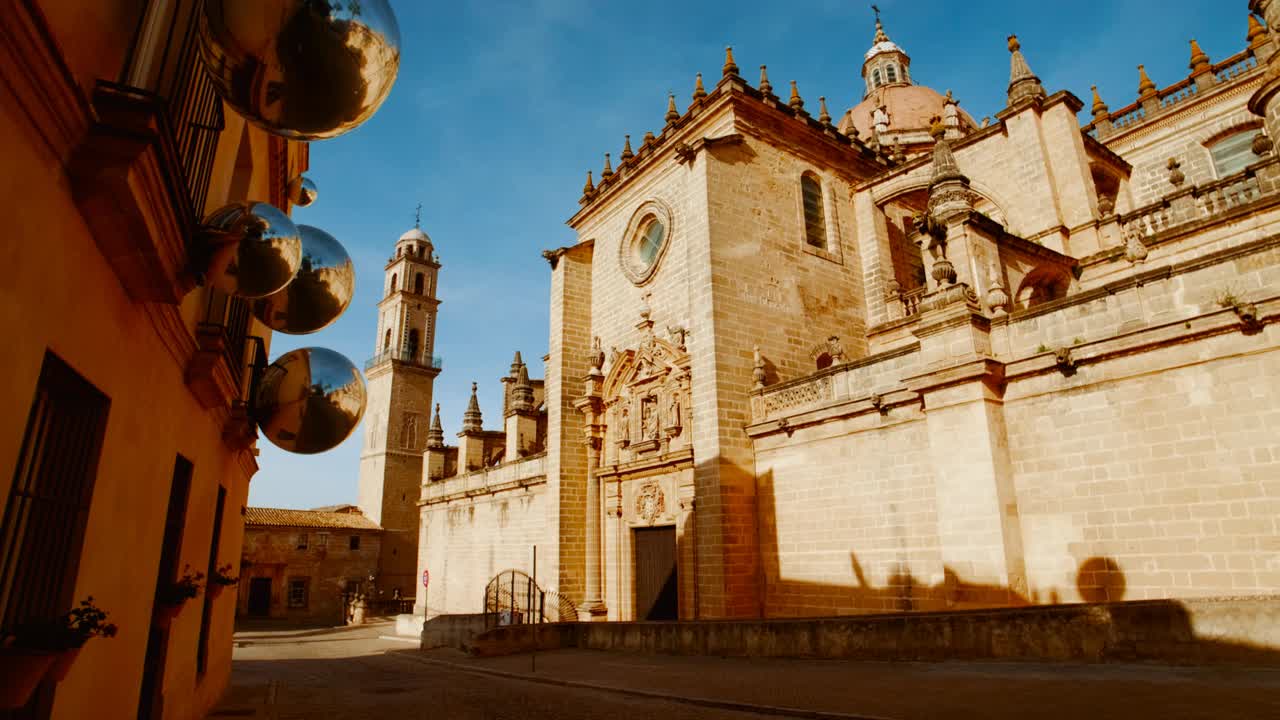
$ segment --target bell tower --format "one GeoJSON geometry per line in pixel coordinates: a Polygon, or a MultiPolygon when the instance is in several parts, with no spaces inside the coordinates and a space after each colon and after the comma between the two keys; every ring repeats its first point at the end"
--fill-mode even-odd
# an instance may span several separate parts
{"type": "Polygon", "coordinates": [[[397,587],[403,597],[414,597],[416,583],[419,513],[417,505],[422,479],[422,462],[428,434],[434,380],[441,370],[441,360],[434,356],[434,334],[439,301],[436,296],[438,264],[429,236],[416,226],[400,237],[385,268],[384,295],[379,303],[375,353],[365,366],[368,397],[365,438],[359,470],[358,505],[364,514],[384,528],[376,587],[389,598],[397,587]]]}

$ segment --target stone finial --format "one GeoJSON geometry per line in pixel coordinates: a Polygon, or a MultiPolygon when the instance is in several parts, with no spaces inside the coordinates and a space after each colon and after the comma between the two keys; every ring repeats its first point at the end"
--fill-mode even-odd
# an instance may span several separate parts
{"type": "Polygon", "coordinates": [[[596,376],[602,375],[602,370],[605,359],[605,354],[603,350],[599,336],[594,336],[591,349],[587,352],[587,359],[590,366],[589,375],[596,376]]]}
{"type": "Polygon", "coordinates": [[[674,93],[669,93],[667,110],[664,118],[667,123],[672,123],[679,119],[680,114],[676,107],[674,93]]]}
{"type": "Polygon", "coordinates": [[[471,395],[466,409],[464,413],[462,428],[463,433],[475,433],[482,432],[482,417],[478,402],[477,394],[478,386],[474,381],[472,385],[471,395]]]}
{"type": "Polygon", "coordinates": [[[1125,258],[1131,263],[1135,265],[1142,264],[1148,256],[1149,252],[1145,246],[1137,232],[1130,232],[1126,238],[1125,251],[1125,258]]]}
{"type": "Polygon", "coordinates": [[[583,188],[583,195],[589,197],[595,193],[595,187],[593,182],[592,171],[588,170],[586,181],[583,188]]]}
{"type": "Polygon", "coordinates": [[[933,167],[929,191],[929,213],[941,221],[958,212],[972,209],[972,199],[968,190],[969,180],[960,169],[950,146],[950,142],[946,136],[946,127],[939,116],[934,116],[931,120],[931,133],[935,139],[932,160],[933,167]]]}
{"type": "Polygon", "coordinates": [[[879,10],[876,8],[876,21],[875,19],[876,32],[873,40],[873,44],[877,44],[890,41],[889,37],[885,31],[879,15],[879,10]]]}
{"type": "Polygon", "coordinates": [[[1021,51],[1021,45],[1016,35],[1010,35],[1008,39],[1008,48],[1011,54],[1011,66],[1010,83],[1008,89],[1008,103],[1012,106],[1024,101],[1034,99],[1044,99],[1046,95],[1039,78],[1033,73],[1021,51]]]}
{"type": "Polygon", "coordinates": [[[642,142],[642,146],[648,146],[653,144],[656,142],[656,138],[651,131],[646,131],[642,142]]]}
{"type": "Polygon", "coordinates": [[[737,75],[739,70],[734,58],[731,46],[726,46],[726,57],[725,62],[722,68],[722,75],[726,77],[737,75]]]}
{"type": "Polygon", "coordinates": [[[997,263],[991,262],[989,269],[989,287],[986,298],[987,305],[992,313],[998,315],[1009,313],[1011,299],[1006,289],[997,263]]]}
{"type": "Polygon", "coordinates": [[[1157,96],[1157,89],[1155,84],[1148,75],[1145,69],[1145,66],[1140,64],[1138,68],[1140,78],[1139,91],[1139,95],[1140,99],[1145,99],[1157,96]]]}
{"type": "Polygon", "coordinates": [[[763,95],[767,97],[772,97],[772,86],[768,78],[766,65],[760,65],[760,80],[758,88],[763,95]]]}
{"type": "Polygon", "coordinates": [[[1200,47],[1195,39],[1190,39],[1191,55],[1189,67],[1193,74],[1198,74],[1208,71],[1210,67],[1210,61],[1208,56],[1200,47]]]}
{"type": "Polygon", "coordinates": [[[792,80],[790,83],[791,92],[788,104],[792,111],[798,113],[803,110],[804,103],[799,94],[796,80],[792,80]]]}
{"type": "Polygon", "coordinates": [[[819,100],[820,102],[820,112],[817,120],[824,125],[831,126],[831,118],[827,106],[825,96],[820,96],[819,100]]]}
{"type": "Polygon", "coordinates": [[[1266,29],[1251,12],[1248,16],[1248,32],[1247,37],[1250,48],[1255,48],[1266,43],[1268,39],[1266,29]]]}
{"type": "Polygon", "coordinates": [[[511,410],[517,413],[527,413],[535,410],[533,388],[528,373],[526,364],[521,363],[516,374],[515,382],[511,390],[511,410]]]}
{"type": "Polygon", "coordinates": [[[1170,158],[1167,164],[1169,172],[1169,182],[1175,186],[1175,188],[1179,187],[1186,181],[1186,176],[1180,168],[1181,164],[1176,158],[1170,158]]]}
{"type": "Polygon", "coordinates": [[[440,404],[436,402],[434,415],[427,434],[426,447],[430,449],[438,449],[444,447],[444,436],[440,414],[440,404]]]}
{"type": "Polygon", "coordinates": [[[516,350],[509,371],[509,377],[514,379],[517,375],[520,367],[524,365],[521,354],[518,350],[516,350]]]}
{"type": "Polygon", "coordinates": [[[753,383],[753,388],[758,390],[763,389],[766,385],[767,376],[765,363],[760,349],[757,344],[753,349],[753,369],[752,373],[753,383]]]}
{"type": "Polygon", "coordinates": [[[623,136],[625,137],[624,146],[620,158],[624,162],[634,157],[630,141],[630,134],[623,136]]]}
{"type": "Polygon", "coordinates": [[[1273,141],[1263,132],[1259,132],[1254,138],[1251,145],[1251,149],[1254,154],[1258,156],[1265,156],[1273,150],[1273,141]]]}
{"type": "Polygon", "coordinates": [[[852,108],[847,108],[844,115],[849,121],[847,125],[846,135],[851,138],[858,139],[860,134],[857,128],[853,122],[852,114],[852,108]]]}
{"type": "Polygon", "coordinates": [[[605,157],[604,166],[601,172],[602,182],[612,176],[614,172],[611,166],[611,162],[610,153],[605,153],[605,157]]]}
{"type": "Polygon", "coordinates": [[[1091,87],[1093,97],[1092,112],[1095,120],[1099,120],[1110,115],[1109,108],[1103,101],[1100,96],[1097,86],[1095,85],[1091,87]]]}
{"type": "Polygon", "coordinates": [[[695,82],[695,88],[691,98],[695,102],[704,98],[708,95],[703,84],[702,74],[697,72],[695,82]]]}

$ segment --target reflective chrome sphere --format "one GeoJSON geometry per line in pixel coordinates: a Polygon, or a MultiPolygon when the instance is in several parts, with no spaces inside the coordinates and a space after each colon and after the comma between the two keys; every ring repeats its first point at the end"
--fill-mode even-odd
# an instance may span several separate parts
{"type": "Polygon", "coordinates": [[[259,202],[242,202],[228,205],[209,215],[202,229],[202,237],[210,246],[209,280],[215,287],[229,294],[247,298],[263,297],[279,291],[289,283],[299,267],[302,254],[302,240],[299,230],[288,216],[270,204],[259,202]]]}
{"type": "Polygon", "coordinates": [[[253,414],[263,434],[274,444],[287,451],[302,454],[312,454],[328,451],[347,439],[359,422],[366,407],[366,390],[364,380],[355,366],[343,355],[324,348],[310,347],[290,351],[273,362],[264,373],[253,399],[253,414]]]}
{"type": "Polygon", "coordinates": [[[285,289],[253,302],[253,311],[256,317],[272,329],[288,334],[306,334],[315,332],[329,325],[343,313],[353,297],[355,276],[354,266],[350,257],[338,240],[319,228],[298,224],[302,239],[302,259],[297,273],[285,289]]]}
{"type": "Polygon", "coordinates": [[[400,39],[397,22],[387,0],[363,0],[347,2],[320,0],[207,0],[201,19],[201,57],[220,96],[246,119],[274,134],[300,140],[314,140],[335,137],[353,129],[373,115],[389,93],[398,72],[400,39]]]}
{"type": "Polygon", "coordinates": [[[300,207],[306,207],[312,204],[316,199],[318,195],[318,190],[316,184],[309,178],[303,175],[298,175],[291,180],[288,187],[288,197],[291,204],[300,207]]]}

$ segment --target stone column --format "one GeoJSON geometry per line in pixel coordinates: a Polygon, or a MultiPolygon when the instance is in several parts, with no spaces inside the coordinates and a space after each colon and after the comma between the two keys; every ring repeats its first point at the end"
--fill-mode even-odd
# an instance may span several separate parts
{"type": "Polygon", "coordinates": [[[601,502],[602,496],[600,481],[597,475],[600,461],[601,445],[601,438],[591,437],[586,440],[588,463],[588,472],[586,492],[586,507],[587,513],[585,531],[586,546],[585,551],[586,568],[584,610],[587,619],[594,619],[602,617],[606,614],[606,607],[603,600],[601,519],[603,510],[601,502]]]}

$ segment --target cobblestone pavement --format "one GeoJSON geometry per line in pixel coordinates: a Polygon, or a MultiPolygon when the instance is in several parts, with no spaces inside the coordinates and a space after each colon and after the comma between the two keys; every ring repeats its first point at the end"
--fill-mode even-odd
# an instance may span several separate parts
{"type": "Polygon", "coordinates": [[[378,634],[394,631],[389,625],[362,628],[237,634],[231,685],[221,705],[210,716],[210,720],[225,718],[269,718],[273,720],[351,720],[368,718],[490,720],[517,720],[623,718],[661,718],[665,720],[759,720],[770,715],[728,711],[621,695],[614,693],[556,686],[486,675],[418,661],[413,644],[378,639],[378,634]]]}
{"type": "Polygon", "coordinates": [[[372,627],[238,633],[231,689],[214,717],[303,718],[469,718],[538,720],[542,718],[682,718],[737,719],[781,717],[768,711],[751,713],[566,685],[577,683],[676,697],[808,710],[818,717],[828,713],[896,720],[957,719],[1107,720],[1111,718],[1244,719],[1280,717],[1280,668],[1179,668],[1151,665],[1091,665],[992,663],[890,663],[655,656],[567,650],[538,654],[536,673],[531,673],[529,655],[477,660],[452,650],[419,651],[411,644],[378,638],[393,629],[387,625],[372,627]]]}

